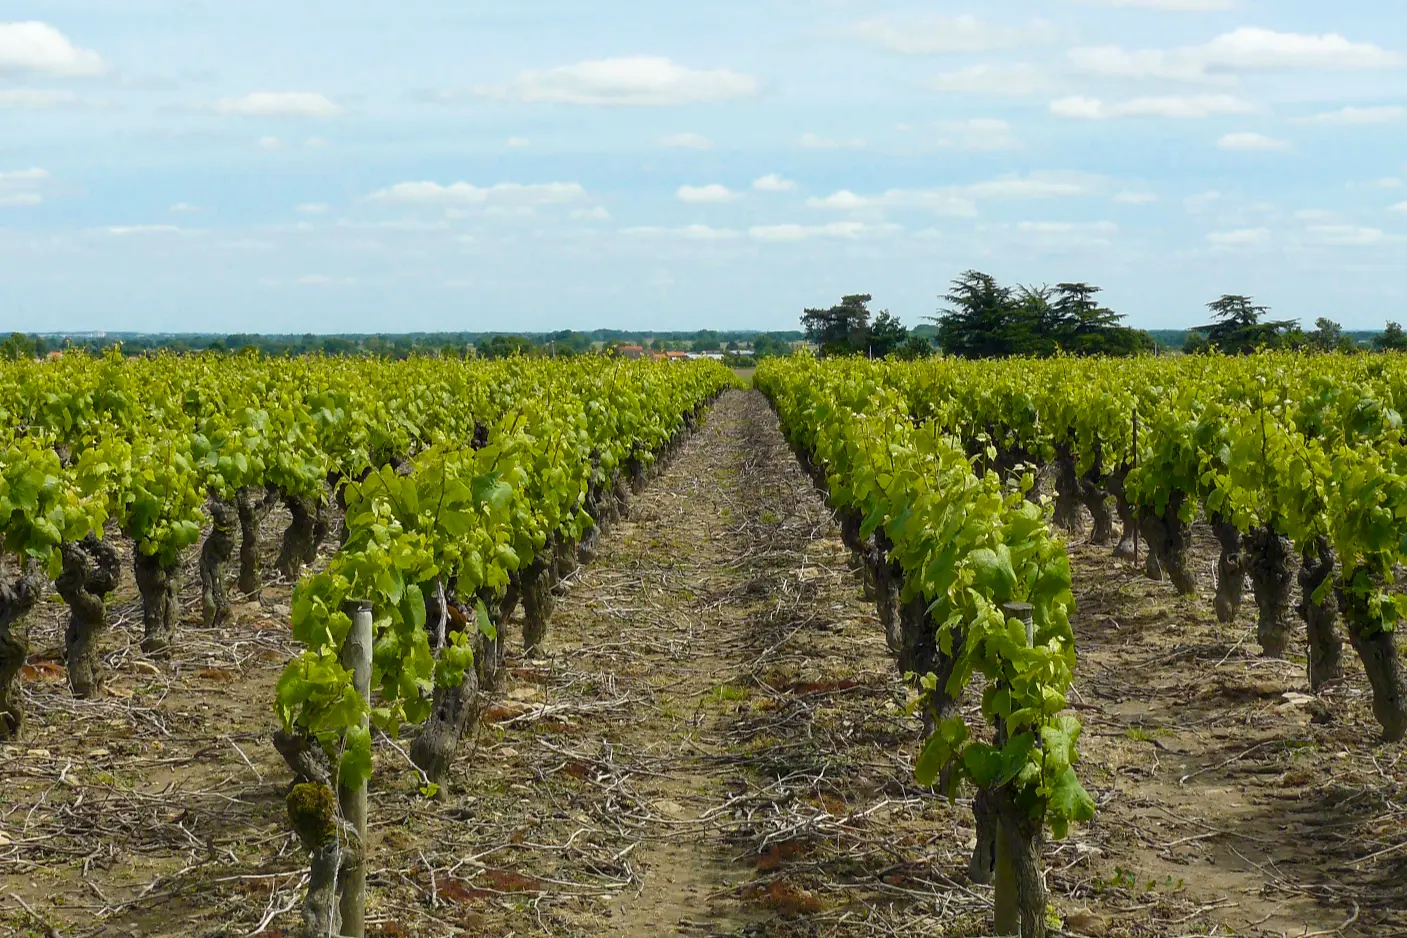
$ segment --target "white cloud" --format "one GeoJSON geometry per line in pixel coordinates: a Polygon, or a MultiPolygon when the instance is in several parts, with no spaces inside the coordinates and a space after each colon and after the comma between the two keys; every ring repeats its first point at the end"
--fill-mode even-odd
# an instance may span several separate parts
{"type": "Polygon", "coordinates": [[[976,203],[980,201],[1021,200],[1066,197],[1088,194],[1093,188],[1088,179],[1067,176],[1062,174],[1038,173],[1025,176],[1009,176],[967,185],[928,189],[891,189],[874,196],[859,195],[850,190],[840,190],[824,197],[814,197],[807,200],[807,206],[814,209],[856,213],[878,213],[885,209],[922,210],[949,217],[975,217],[977,213],[976,203]]]}
{"type": "Polygon", "coordinates": [[[1156,117],[1186,119],[1196,119],[1214,116],[1252,113],[1254,109],[1249,103],[1229,95],[1218,94],[1186,96],[1162,96],[1144,97],[1108,104],[1098,99],[1078,96],[1059,99],[1050,103],[1050,113],[1059,117],[1092,120],[1139,117],[1156,117]]]}
{"type": "Polygon", "coordinates": [[[758,92],[758,82],[754,77],[725,69],[698,70],[679,65],[664,57],[634,56],[587,61],[549,69],[524,71],[507,84],[477,86],[474,90],[479,96],[500,99],[599,106],[664,106],[728,100],[750,97],[758,92]]]}
{"type": "Polygon", "coordinates": [[[713,228],[705,225],[696,224],[674,228],[654,226],[642,226],[622,229],[621,234],[636,237],[659,238],[675,238],[699,241],[717,241],[734,239],[741,236],[737,230],[713,228]]]}
{"type": "Polygon", "coordinates": [[[320,149],[328,147],[330,144],[326,139],[314,136],[306,138],[303,145],[307,148],[312,149],[320,149]]]}
{"type": "Polygon", "coordinates": [[[295,206],[294,211],[297,213],[307,215],[316,215],[325,214],[329,209],[329,205],[325,203],[304,203],[295,206]]]}
{"type": "Polygon", "coordinates": [[[51,177],[48,171],[38,168],[4,172],[0,172],[0,185],[44,181],[51,177]]]}
{"type": "MultiPolygon", "coordinates": [[[[824,197],[812,197],[807,200],[807,206],[813,208],[846,211],[864,210],[876,207],[881,203],[879,199],[862,197],[849,190],[841,190],[824,197]]],[[[895,193],[901,190],[890,190],[895,193]]]]}
{"type": "Polygon", "coordinates": [[[738,193],[732,191],[720,184],[711,184],[703,186],[682,185],[676,192],[676,196],[679,201],[692,204],[714,204],[734,201],[740,197],[738,193]]]}
{"type": "MultiPolygon", "coordinates": [[[[1177,51],[1151,50],[1126,50],[1118,46],[1107,45],[1095,47],[1081,47],[1070,50],[1068,56],[1073,67],[1077,72],[1109,78],[1152,79],[1204,82],[1218,79],[1208,73],[1206,63],[1197,56],[1177,51]]],[[[1223,76],[1221,80],[1230,80],[1230,76],[1223,76]]]]}
{"type": "Polygon", "coordinates": [[[575,210],[571,213],[570,217],[574,220],[604,221],[610,220],[611,216],[610,212],[603,206],[596,206],[591,208],[575,210]]]}
{"type": "Polygon", "coordinates": [[[1052,221],[1022,221],[1012,225],[977,226],[979,231],[1004,233],[1013,237],[1017,242],[1038,247],[1043,250],[1100,247],[1108,247],[1113,243],[1111,239],[1119,227],[1112,221],[1078,222],[1052,221]]]}
{"type": "Polygon", "coordinates": [[[798,145],[805,149],[861,149],[866,147],[866,141],[857,138],[847,139],[828,138],[807,131],[798,140],[798,145]]]}
{"type": "Polygon", "coordinates": [[[748,236],[754,240],[765,242],[793,242],[819,238],[857,239],[891,233],[900,230],[898,225],[871,225],[859,222],[834,222],[822,225],[783,224],[760,226],[754,226],[748,229],[748,236]]]}
{"type": "Polygon", "coordinates": [[[72,92],[56,90],[18,89],[0,90],[0,109],[37,110],[45,109],[82,107],[86,104],[72,92]]]}
{"type": "Polygon", "coordinates": [[[1385,106],[1359,107],[1349,106],[1335,111],[1318,114],[1300,119],[1296,122],[1306,123],[1352,125],[1376,124],[1389,123],[1401,120],[1407,113],[1407,108],[1400,106],[1385,106]]]}
{"type": "Polygon", "coordinates": [[[1253,132],[1238,132],[1224,135],[1217,142],[1218,148],[1223,150],[1248,152],[1255,151],[1284,151],[1292,148],[1289,142],[1253,132]]]}
{"type": "Polygon", "coordinates": [[[522,149],[530,146],[530,142],[527,138],[515,136],[507,139],[506,144],[509,148],[516,149],[522,149]]]}
{"type": "Polygon", "coordinates": [[[660,146],[667,148],[704,150],[713,148],[713,144],[709,139],[700,134],[689,132],[683,132],[664,136],[657,141],[660,146]]]}
{"type": "Polygon", "coordinates": [[[358,282],[357,278],[347,277],[335,277],[319,274],[303,275],[292,282],[298,285],[319,286],[355,286],[358,282]]]}
{"type": "Polygon", "coordinates": [[[796,182],[785,179],[776,174],[768,174],[753,181],[752,188],[758,191],[771,192],[782,192],[796,190],[796,182]]]}
{"type": "Polygon", "coordinates": [[[359,231],[385,231],[418,233],[447,231],[452,229],[450,222],[445,220],[428,220],[408,218],[367,221],[344,219],[336,220],[335,226],[340,229],[359,231]]]}
{"type": "Polygon", "coordinates": [[[1081,0],[1086,3],[1116,7],[1140,8],[1179,12],[1204,12],[1227,11],[1235,8],[1238,0],[1081,0]]]}
{"type": "Polygon", "coordinates": [[[1306,228],[1306,233],[1311,243],[1336,246],[1368,246],[1381,243],[1388,238],[1381,229],[1375,228],[1340,224],[1338,225],[1311,225],[1306,228]]]}
{"type": "Polygon", "coordinates": [[[1211,232],[1206,235],[1206,240],[1214,245],[1225,247],[1258,244],[1265,242],[1270,236],[1269,230],[1264,228],[1246,228],[1226,231],[1211,232]]]}
{"type": "Polygon", "coordinates": [[[1327,210],[1313,209],[1303,209],[1295,211],[1294,216],[1297,220],[1317,222],[1328,222],[1338,217],[1336,212],[1327,210]]]}
{"type": "Polygon", "coordinates": [[[173,204],[169,207],[169,211],[173,213],[197,213],[203,210],[197,205],[186,202],[178,202],[173,204]]]}
{"type": "Polygon", "coordinates": [[[1153,203],[1158,201],[1158,196],[1150,192],[1130,191],[1122,191],[1114,196],[1113,201],[1123,204],[1137,205],[1153,203]]]}
{"type": "Polygon", "coordinates": [[[269,150],[281,150],[284,146],[283,142],[278,138],[270,136],[260,137],[255,143],[260,149],[269,150]]]}
{"type": "Polygon", "coordinates": [[[42,204],[44,200],[41,188],[50,179],[50,174],[45,170],[38,168],[0,172],[0,208],[26,207],[42,204]]]}
{"type": "Polygon", "coordinates": [[[1111,233],[1118,230],[1117,224],[1111,221],[1101,221],[1085,223],[1037,221],[1021,221],[1016,226],[1016,230],[1027,233],[1042,234],[1095,233],[1111,233]]]}
{"type": "Polygon", "coordinates": [[[1185,209],[1190,214],[1199,214],[1206,211],[1215,203],[1223,199],[1222,193],[1215,191],[1207,191],[1189,197],[1184,200],[1185,209]]]}
{"type": "Polygon", "coordinates": [[[106,69],[105,61],[95,52],[74,46],[71,41],[55,28],[43,22],[27,21],[0,23],[0,72],[31,72],[67,76],[92,76],[102,74],[106,69]]]}
{"type": "Polygon", "coordinates": [[[1399,213],[1407,214],[1407,201],[1404,201],[1393,206],[1388,210],[1399,213]]]}
{"type": "Polygon", "coordinates": [[[1009,176],[961,187],[961,192],[976,199],[1025,199],[1075,196],[1087,194],[1092,190],[1088,180],[1069,177],[1059,174],[1031,174],[1025,177],[1009,176]]]}
{"type": "Polygon", "coordinates": [[[210,107],[216,114],[257,117],[330,117],[342,114],[344,109],[322,94],[311,92],[258,92],[235,98],[224,98],[216,101],[210,107]]]}
{"type": "Polygon", "coordinates": [[[1003,119],[978,119],[949,122],[940,125],[940,135],[936,142],[939,147],[945,148],[971,150],[989,150],[1012,149],[1020,145],[1008,123],[1003,119]]]}
{"type": "Polygon", "coordinates": [[[403,182],[372,193],[368,198],[372,201],[405,204],[440,205],[485,205],[491,203],[525,204],[532,205],[569,203],[586,199],[587,193],[579,183],[557,183],[535,184],[502,183],[487,187],[481,187],[465,182],[458,182],[447,185],[428,182],[403,182]]]}
{"type": "Polygon", "coordinates": [[[1204,45],[1167,49],[1126,50],[1117,46],[1075,48],[1068,55],[1077,71],[1108,77],[1188,81],[1192,82],[1231,81],[1240,73],[1294,69],[1332,69],[1355,70],[1390,68],[1407,64],[1403,57],[1371,43],[1351,41],[1338,34],[1330,33],[1321,35],[1288,33],[1253,27],[1243,27],[1216,37],[1204,45]]]}
{"type": "Polygon", "coordinates": [[[937,92],[960,94],[979,94],[1013,96],[1026,96],[1049,90],[1052,81],[1041,69],[1028,64],[1000,65],[981,64],[942,74],[933,79],[930,85],[937,92]]]}
{"type": "Polygon", "coordinates": [[[903,54],[968,53],[1010,48],[1027,44],[1053,41],[1058,36],[1055,27],[1046,21],[1036,19],[1023,26],[992,25],[970,15],[953,17],[939,16],[883,17],[863,21],[851,27],[852,34],[863,40],[903,54]]]}
{"type": "Polygon", "coordinates": [[[1398,67],[1404,64],[1403,57],[1371,43],[1351,41],[1339,34],[1327,33],[1323,35],[1283,33],[1261,28],[1243,27],[1217,37],[1201,49],[1201,55],[1210,70],[1237,72],[1302,68],[1318,68],[1356,70],[1398,67]]]}
{"type": "Polygon", "coordinates": [[[178,226],[166,224],[148,224],[146,225],[109,226],[100,229],[96,229],[95,233],[106,234],[110,236],[119,237],[183,233],[186,230],[178,226]]]}

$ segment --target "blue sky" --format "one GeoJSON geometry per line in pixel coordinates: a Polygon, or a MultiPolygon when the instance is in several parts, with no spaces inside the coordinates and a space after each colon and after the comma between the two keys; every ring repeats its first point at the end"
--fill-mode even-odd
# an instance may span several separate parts
{"type": "Polygon", "coordinates": [[[9,0],[0,14],[0,329],[315,332],[593,328],[793,328],[801,309],[864,291],[912,325],[936,311],[948,280],[972,267],[1011,282],[1093,281],[1134,326],[1175,328],[1204,322],[1202,305],[1224,292],[1250,293],[1285,318],[1327,315],[1354,329],[1407,317],[1407,20],[1396,0],[1064,0],[914,4],[810,0],[715,0],[711,3],[403,0],[393,5],[355,0],[9,0]]]}

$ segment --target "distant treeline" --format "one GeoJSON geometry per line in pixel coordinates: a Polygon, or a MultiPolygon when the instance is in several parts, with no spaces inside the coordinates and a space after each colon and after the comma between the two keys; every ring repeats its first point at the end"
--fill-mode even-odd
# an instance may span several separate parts
{"type": "Polygon", "coordinates": [[[71,334],[28,334],[16,332],[0,343],[0,357],[11,358],[41,356],[68,348],[100,352],[119,344],[126,355],[138,355],[157,350],[184,352],[211,350],[232,351],[255,349],[270,356],[297,356],[311,354],[402,358],[431,354],[465,357],[474,354],[493,358],[515,353],[568,356],[632,343],[660,351],[722,352],[748,350],[755,357],[790,353],[794,343],[805,338],[801,331],[760,332],[708,330],[661,332],[602,329],[582,332],[570,330],[531,333],[467,332],[383,334],[162,334],[127,332],[71,334]]]}
{"type": "Polygon", "coordinates": [[[1053,286],[1003,285],[987,273],[969,269],[952,281],[936,316],[924,317],[934,325],[907,329],[886,309],[872,315],[869,294],[846,295],[837,306],[803,309],[800,325],[822,356],[855,355],[912,359],[938,353],[972,359],[1066,355],[1128,356],[1173,351],[1189,354],[1217,352],[1232,355],[1277,349],[1319,352],[1396,351],[1407,350],[1407,330],[1390,320],[1382,331],[1345,331],[1339,323],[1325,317],[1316,318],[1313,329],[1304,329],[1297,320],[1268,320],[1269,308],[1244,295],[1224,295],[1206,305],[1213,322],[1186,330],[1142,330],[1122,325],[1126,316],[1101,304],[1101,288],[1085,282],[1062,282],[1053,286]]]}
{"type": "MultiPolygon", "coordinates": [[[[1182,350],[1191,342],[1196,349],[1200,340],[1193,336],[1205,336],[1205,332],[1189,329],[1184,330],[1168,329],[1155,329],[1146,331],[1160,348],[1172,350],[1182,350]]],[[[1384,330],[1345,330],[1341,333],[1355,345],[1364,348],[1372,348],[1385,334],[1384,330]]]]}

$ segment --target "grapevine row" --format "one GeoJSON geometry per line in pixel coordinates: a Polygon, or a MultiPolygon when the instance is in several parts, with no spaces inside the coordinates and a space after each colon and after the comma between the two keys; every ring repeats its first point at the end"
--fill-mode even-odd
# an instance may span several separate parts
{"type": "Polygon", "coordinates": [[[800,357],[763,363],[754,380],[773,403],[787,437],[840,516],[845,540],[867,560],[887,638],[902,671],[918,679],[927,736],[916,770],[923,784],[938,782],[951,796],[963,780],[973,784],[977,845],[969,872],[978,883],[996,880],[997,933],[1046,934],[1045,891],[1039,862],[1044,828],[1063,838],[1070,823],[1091,819],[1095,805],[1075,775],[1080,722],[1065,713],[1075,662],[1070,571],[1064,545],[1050,532],[1045,511],[991,471],[975,472],[964,449],[937,422],[914,423],[906,397],[885,366],[857,360],[819,362],[800,357]],[[958,705],[962,694],[979,674],[986,679],[981,709],[991,728],[968,726],[958,705]]]}
{"type": "MultiPolygon", "coordinates": [[[[0,585],[0,738],[18,733],[24,715],[17,681],[28,652],[25,618],[52,581],[72,610],[66,645],[69,679],[75,696],[94,696],[103,686],[97,639],[106,625],[105,601],[122,575],[113,537],[119,533],[133,543],[133,573],[143,601],[143,649],[153,657],[169,656],[176,629],[179,561],[208,528],[200,559],[205,620],[212,624],[229,618],[224,572],[238,550],[240,591],[258,591],[258,526],[276,503],[283,502],[291,516],[277,564],[282,575],[293,579],[330,533],[330,503],[344,499],[345,484],[388,466],[403,466],[421,452],[481,439],[523,400],[590,392],[606,471],[624,459],[618,434],[633,446],[633,425],[605,425],[596,419],[625,410],[664,375],[663,365],[584,361],[569,366],[540,361],[490,362],[440,360],[264,359],[254,355],[155,356],[125,360],[115,352],[101,358],[75,355],[44,362],[7,362],[0,369],[0,536],[14,565],[0,585]]],[[[690,369],[694,381],[717,384],[727,372],[690,369]]]]}
{"type": "Polygon", "coordinates": [[[1407,601],[1393,591],[1395,570],[1407,557],[1407,458],[1401,416],[1407,391],[1407,359],[1397,356],[1364,357],[1275,353],[1240,358],[1188,357],[1171,359],[968,362],[952,360],[877,365],[874,380],[901,392],[911,421],[953,434],[974,462],[1008,475],[1036,465],[1054,477],[1056,523],[1071,528],[1082,503],[1092,514],[1094,543],[1113,541],[1115,512],[1123,523],[1116,554],[1131,558],[1137,537],[1147,546],[1145,572],[1190,596],[1197,586],[1188,564],[1192,522],[1204,517],[1220,543],[1215,609],[1223,623],[1235,619],[1248,581],[1257,606],[1257,638],[1266,656],[1282,656],[1288,651],[1295,560],[1302,597],[1298,610],[1307,627],[1309,680],[1314,689],[1344,676],[1338,620],[1366,669],[1373,692],[1373,711],[1389,741],[1407,736],[1407,679],[1394,638],[1407,601]]]}

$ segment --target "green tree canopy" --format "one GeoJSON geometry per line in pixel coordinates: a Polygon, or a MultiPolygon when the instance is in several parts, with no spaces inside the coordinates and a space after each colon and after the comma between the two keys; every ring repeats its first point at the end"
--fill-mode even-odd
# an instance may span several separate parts
{"type": "Polygon", "coordinates": [[[1014,289],[1002,286],[990,275],[971,269],[956,278],[943,298],[949,305],[937,317],[939,345],[949,354],[970,358],[984,358],[1016,355],[1047,356],[1055,353],[1125,355],[1154,351],[1155,345],[1148,333],[1119,325],[1124,316],[1100,305],[1095,298],[1101,288],[1082,282],[1063,282],[1054,287],[1022,286],[1014,289]]]}
{"type": "Polygon", "coordinates": [[[1240,295],[1224,295],[1207,305],[1216,321],[1208,325],[1196,327],[1195,331],[1204,333],[1211,346],[1225,354],[1247,354],[1262,348],[1277,348],[1284,345],[1284,334],[1298,324],[1294,320],[1267,321],[1262,319],[1270,308],[1255,304],[1251,297],[1240,295]]]}
{"type": "Polygon", "coordinates": [[[870,337],[870,313],[868,306],[873,296],[866,294],[843,296],[841,303],[828,309],[805,309],[801,318],[801,323],[808,339],[817,344],[823,357],[859,353],[863,353],[867,348],[870,337]]]}
{"type": "Polygon", "coordinates": [[[1407,333],[1400,324],[1394,321],[1388,321],[1382,334],[1373,340],[1374,347],[1381,351],[1398,351],[1407,350],[1407,333]]]}

